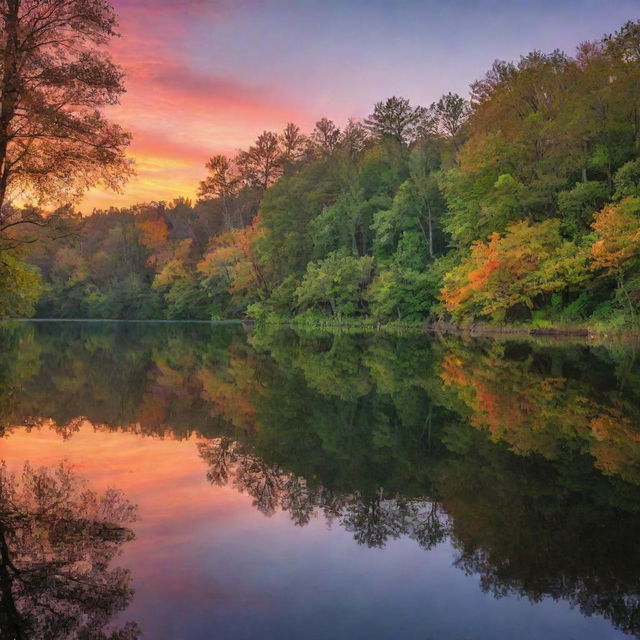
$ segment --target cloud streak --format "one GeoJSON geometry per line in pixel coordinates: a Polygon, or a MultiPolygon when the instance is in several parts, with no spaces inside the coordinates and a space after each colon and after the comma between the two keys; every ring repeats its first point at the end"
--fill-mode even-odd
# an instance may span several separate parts
{"type": "Polygon", "coordinates": [[[205,161],[214,153],[230,153],[247,145],[265,128],[278,129],[292,119],[299,119],[301,112],[289,98],[277,94],[265,83],[244,83],[231,73],[214,73],[195,67],[189,56],[193,43],[188,40],[197,23],[221,24],[230,16],[249,7],[252,2],[189,0],[178,3],[165,0],[118,0],[116,4],[122,35],[113,45],[113,60],[125,69],[127,90],[119,105],[109,109],[109,115],[134,134],[130,154],[136,163],[137,177],[130,181],[123,194],[115,194],[96,189],[87,194],[81,206],[84,211],[111,206],[122,206],[141,201],[193,197],[203,176],[205,161]]]}
{"type": "Polygon", "coordinates": [[[276,0],[113,0],[119,16],[122,36],[113,43],[113,58],[126,72],[127,91],[120,106],[109,109],[110,116],[134,133],[131,154],[138,166],[138,175],[120,196],[95,190],[84,200],[83,209],[194,195],[207,158],[214,153],[231,153],[250,144],[262,130],[279,130],[290,120],[309,130],[322,115],[341,123],[351,116],[366,117],[375,102],[397,94],[426,106],[448,90],[465,93],[469,84],[482,75],[495,58],[513,59],[533,48],[548,50],[561,47],[571,53],[579,41],[596,38],[619,27],[625,20],[637,18],[637,0],[604,0],[476,1],[407,0],[398,4],[381,0],[276,0]]]}

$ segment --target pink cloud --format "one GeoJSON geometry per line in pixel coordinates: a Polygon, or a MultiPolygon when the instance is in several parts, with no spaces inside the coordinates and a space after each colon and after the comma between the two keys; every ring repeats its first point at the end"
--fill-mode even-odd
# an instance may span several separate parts
{"type": "Polygon", "coordinates": [[[189,0],[178,3],[167,0],[118,0],[115,4],[119,14],[122,36],[112,44],[113,59],[125,69],[127,93],[122,97],[120,105],[109,109],[110,116],[133,133],[133,141],[130,151],[138,166],[138,176],[130,182],[122,195],[109,194],[98,189],[91,192],[82,205],[83,210],[113,205],[122,206],[143,200],[166,199],[179,196],[194,197],[206,160],[214,153],[232,154],[236,149],[247,147],[263,129],[280,129],[290,120],[305,123],[310,119],[287,96],[277,95],[267,86],[253,86],[240,81],[229,73],[210,73],[193,67],[185,50],[185,43],[196,20],[222,20],[232,12],[241,10],[256,1],[206,0],[189,0]]]}

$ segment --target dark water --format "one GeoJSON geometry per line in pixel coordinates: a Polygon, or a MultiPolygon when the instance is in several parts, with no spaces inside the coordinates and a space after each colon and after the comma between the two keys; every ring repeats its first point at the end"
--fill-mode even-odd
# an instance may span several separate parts
{"type": "Polygon", "coordinates": [[[640,366],[631,347],[434,339],[419,335],[366,335],[299,333],[284,329],[246,330],[240,326],[40,323],[0,326],[0,580],[0,637],[47,639],[149,638],[153,640],[268,639],[598,639],[640,637],[640,366]]]}

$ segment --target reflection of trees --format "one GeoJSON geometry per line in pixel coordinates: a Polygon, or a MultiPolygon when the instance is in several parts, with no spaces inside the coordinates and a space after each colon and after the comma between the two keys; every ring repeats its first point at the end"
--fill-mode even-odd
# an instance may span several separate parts
{"type": "Polygon", "coordinates": [[[271,516],[280,508],[289,512],[296,525],[306,525],[316,510],[316,495],[309,490],[304,479],[286,474],[276,467],[266,463],[260,458],[244,448],[240,443],[229,438],[222,437],[197,443],[200,455],[209,466],[207,478],[214,485],[223,486],[229,483],[237,489],[251,496],[255,507],[266,516],[271,516]]]}
{"type": "Polygon", "coordinates": [[[640,635],[640,546],[637,542],[637,532],[640,528],[640,498],[637,489],[599,474],[584,455],[567,453],[563,460],[549,461],[539,455],[520,457],[470,427],[460,424],[450,428],[464,433],[448,435],[458,450],[426,461],[433,485],[426,489],[439,500],[378,492],[364,493],[357,489],[344,493],[325,488],[322,477],[311,482],[259,457],[254,450],[227,437],[198,443],[200,454],[209,467],[208,479],[216,485],[230,485],[252,497],[254,506],[268,517],[278,510],[286,512],[297,525],[303,526],[319,515],[352,533],[358,544],[382,548],[391,540],[408,536],[427,550],[449,537],[458,554],[457,567],[480,576],[482,588],[496,597],[516,594],[537,601],[547,597],[566,600],[587,615],[598,613],[626,632],[640,635]]]}
{"type": "Polygon", "coordinates": [[[640,370],[626,350],[488,341],[431,340],[418,336],[294,333],[269,326],[245,337],[242,331],[176,328],[29,328],[26,339],[13,339],[30,358],[5,358],[20,386],[9,386],[12,395],[4,405],[17,422],[37,424],[41,415],[54,419],[62,435],[71,435],[84,417],[101,428],[183,437],[195,432],[211,439],[198,445],[213,484],[229,484],[250,495],[256,507],[267,516],[283,509],[298,526],[320,516],[350,531],[359,543],[379,548],[399,536],[409,536],[427,549],[449,536],[459,552],[459,567],[480,575],[483,586],[493,594],[516,593],[535,600],[545,597],[563,598],[587,613],[594,611],[609,617],[618,627],[638,633],[637,603],[640,550],[635,534],[640,528],[640,426],[640,370]]]}
{"type": "Polygon", "coordinates": [[[619,389],[606,351],[603,358],[595,358],[595,352],[585,348],[541,347],[494,342],[463,346],[455,341],[450,341],[442,356],[439,373],[443,383],[442,396],[444,402],[465,416],[471,425],[487,431],[494,440],[507,442],[512,450],[520,454],[539,453],[550,459],[555,459],[568,449],[577,450],[590,454],[594,460],[594,465],[606,474],[618,475],[640,486],[640,398],[636,396],[638,385],[628,385],[629,371],[624,371],[627,381],[624,393],[619,389]]]}
{"type": "Polygon", "coordinates": [[[321,486],[310,486],[305,479],[286,472],[274,465],[268,464],[239,443],[226,437],[198,443],[200,455],[209,466],[207,477],[211,483],[221,486],[230,483],[237,489],[251,496],[255,507],[267,516],[273,515],[277,509],[287,512],[296,525],[304,526],[315,516],[322,515],[330,522],[336,522],[346,530],[353,533],[357,542],[371,547],[383,547],[388,540],[406,536],[415,540],[426,549],[433,547],[445,538],[447,530],[446,520],[436,503],[417,499],[410,500],[401,496],[387,497],[382,490],[366,496],[356,492],[345,495],[340,495],[321,486]]]}
{"type": "Polygon", "coordinates": [[[225,416],[214,410],[213,402],[208,398],[199,374],[203,371],[227,368],[226,352],[236,328],[217,330],[201,325],[173,325],[87,324],[26,324],[0,328],[0,430],[20,425],[31,427],[50,425],[63,436],[71,436],[85,420],[101,429],[124,429],[150,435],[188,437],[196,427],[201,434],[216,433],[225,428],[225,416]]]}
{"type": "Polygon", "coordinates": [[[21,384],[37,373],[40,355],[38,342],[34,339],[32,330],[17,323],[11,323],[3,322],[0,327],[0,437],[11,426],[10,420],[21,384]]]}
{"type": "Polygon", "coordinates": [[[602,566],[603,572],[580,576],[563,571],[565,567],[559,566],[542,581],[532,587],[527,584],[528,580],[516,572],[522,572],[525,565],[513,562],[513,567],[505,572],[506,566],[496,566],[494,556],[481,548],[470,554],[461,556],[456,565],[468,573],[480,575],[482,589],[497,598],[516,595],[534,601],[539,601],[546,597],[565,600],[588,616],[599,614],[613,623],[615,627],[625,633],[640,637],[640,596],[636,576],[628,582],[622,582],[620,571],[611,572],[602,566]]]}
{"type": "Polygon", "coordinates": [[[118,631],[109,630],[109,622],[116,613],[125,609],[132,596],[129,571],[119,568],[109,568],[124,543],[133,538],[133,533],[126,525],[134,519],[135,509],[117,490],[109,490],[101,496],[85,488],[64,465],[54,469],[34,469],[26,464],[20,478],[8,473],[3,463],[0,467],[0,637],[9,640],[125,640],[139,637],[136,626],[130,623],[118,631]]]}
{"type": "Polygon", "coordinates": [[[588,456],[567,452],[560,460],[550,461],[540,455],[518,456],[469,427],[464,427],[470,432],[466,450],[437,463],[432,473],[440,494],[443,508],[450,518],[452,541],[459,553],[458,566],[467,572],[479,575],[483,589],[495,596],[518,595],[537,601],[547,597],[566,600],[587,615],[597,613],[611,620],[616,627],[640,635],[640,546],[636,537],[640,526],[640,494],[638,489],[619,480],[606,477],[594,469],[588,456]]]}

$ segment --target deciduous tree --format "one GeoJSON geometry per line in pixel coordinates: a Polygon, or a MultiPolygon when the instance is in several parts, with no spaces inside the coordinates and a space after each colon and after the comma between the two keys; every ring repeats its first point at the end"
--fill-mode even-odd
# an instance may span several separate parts
{"type": "Polygon", "coordinates": [[[420,106],[412,107],[408,99],[394,96],[385,101],[376,103],[373,111],[364,122],[371,134],[377,138],[382,139],[389,137],[394,139],[400,143],[407,145],[415,139],[428,116],[426,108],[420,106]]]}
{"type": "Polygon", "coordinates": [[[32,195],[43,201],[65,201],[77,197],[87,188],[99,182],[117,189],[132,170],[124,152],[130,137],[121,127],[109,121],[102,111],[103,106],[115,104],[124,90],[122,70],[112,63],[104,48],[116,34],[116,15],[108,0],[3,0],[0,4],[0,212],[0,226],[4,221],[3,206],[7,199],[32,195]]]}
{"type": "Polygon", "coordinates": [[[248,184],[264,191],[282,174],[282,152],[278,136],[272,132],[264,131],[247,151],[241,151],[235,159],[243,180],[248,184]]]}

